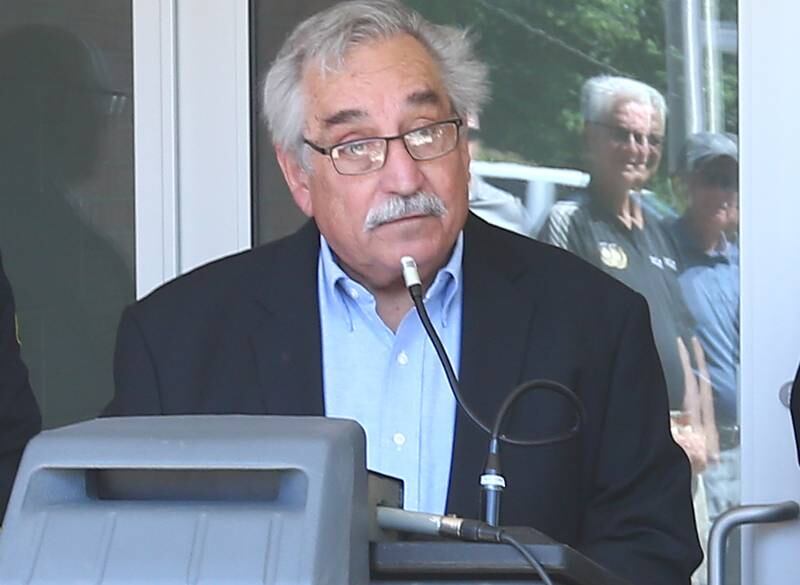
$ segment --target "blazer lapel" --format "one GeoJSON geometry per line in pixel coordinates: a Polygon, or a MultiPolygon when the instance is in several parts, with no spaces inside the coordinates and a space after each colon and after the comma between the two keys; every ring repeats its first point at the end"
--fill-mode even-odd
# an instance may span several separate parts
{"type": "MultiPolygon", "coordinates": [[[[525,276],[524,265],[513,256],[514,250],[504,245],[491,226],[470,214],[465,230],[465,244],[463,266],[463,313],[460,370],[460,389],[465,400],[489,428],[504,397],[519,383],[536,300],[531,296],[531,287],[518,287],[518,281],[525,276]]],[[[489,436],[458,409],[457,413],[447,506],[447,512],[477,518],[480,510],[480,495],[479,478],[485,461],[489,436]]]]}
{"type": "Polygon", "coordinates": [[[261,282],[254,289],[254,320],[250,338],[266,413],[280,415],[324,415],[322,387],[320,323],[317,289],[317,264],[319,244],[319,234],[312,220],[296,233],[272,245],[271,254],[265,255],[261,282]]]}

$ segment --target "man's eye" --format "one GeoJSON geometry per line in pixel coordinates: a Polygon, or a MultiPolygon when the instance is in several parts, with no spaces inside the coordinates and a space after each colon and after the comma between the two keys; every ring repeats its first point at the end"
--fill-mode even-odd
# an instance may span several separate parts
{"type": "Polygon", "coordinates": [[[438,132],[438,128],[430,127],[413,131],[406,135],[406,141],[413,146],[419,146],[432,143],[436,139],[438,132]]]}
{"type": "Polygon", "coordinates": [[[349,144],[339,147],[340,154],[347,157],[358,157],[366,155],[369,151],[369,143],[363,142],[358,142],[349,144]]]}

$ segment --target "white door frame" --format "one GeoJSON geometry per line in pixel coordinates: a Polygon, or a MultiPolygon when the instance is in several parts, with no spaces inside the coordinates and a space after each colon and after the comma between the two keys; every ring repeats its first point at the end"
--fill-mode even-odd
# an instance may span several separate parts
{"type": "Polygon", "coordinates": [[[249,22],[247,0],[133,0],[135,121],[136,242],[137,299],[176,276],[216,258],[251,247],[249,22]]]}
{"type": "MultiPolygon", "coordinates": [[[[800,474],[788,410],[778,401],[779,388],[794,376],[800,356],[800,270],[796,263],[800,244],[797,225],[800,218],[799,176],[800,166],[800,117],[797,104],[800,97],[800,71],[796,63],[800,42],[797,25],[800,20],[800,4],[792,0],[740,0],[740,30],[741,226],[741,350],[742,502],[748,504],[773,503],[785,500],[800,500],[800,474]]],[[[800,584],[800,566],[794,561],[800,544],[800,522],[745,528],[743,532],[743,583],[800,584]]]]}

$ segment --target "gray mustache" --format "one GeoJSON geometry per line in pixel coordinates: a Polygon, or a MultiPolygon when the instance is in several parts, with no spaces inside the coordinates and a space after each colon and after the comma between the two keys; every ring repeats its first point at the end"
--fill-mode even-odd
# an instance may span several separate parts
{"type": "Polygon", "coordinates": [[[413,215],[426,215],[441,217],[447,213],[446,207],[442,200],[435,194],[421,191],[409,196],[394,196],[369,211],[364,223],[364,231],[369,231],[383,224],[413,215]]]}

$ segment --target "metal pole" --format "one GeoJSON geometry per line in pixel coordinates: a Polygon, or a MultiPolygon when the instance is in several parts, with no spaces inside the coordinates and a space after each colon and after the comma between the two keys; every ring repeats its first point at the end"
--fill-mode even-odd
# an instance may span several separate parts
{"type": "Polygon", "coordinates": [[[725,562],[727,539],[732,530],[746,524],[773,523],[788,521],[797,519],[800,514],[800,505],[792,500],[780,503],[768,505],[747,505],[734,508],[720,515],[714,523],[711,529],[708,548],[708,585],[725,585],[725,562]]]}

